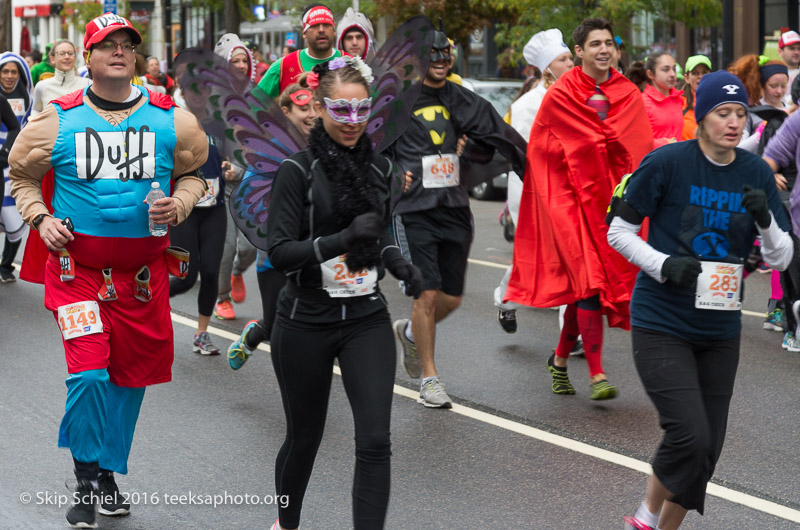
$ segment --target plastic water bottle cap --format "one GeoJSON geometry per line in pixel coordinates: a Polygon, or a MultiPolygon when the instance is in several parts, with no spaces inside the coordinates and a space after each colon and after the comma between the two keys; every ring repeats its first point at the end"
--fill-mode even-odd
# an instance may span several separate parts
{"type": "Polygon", "coordinates": [[[160,188],[160,183],[156,181],[155,181],[151,183],[151,188],[155,189],[160,188]]]}

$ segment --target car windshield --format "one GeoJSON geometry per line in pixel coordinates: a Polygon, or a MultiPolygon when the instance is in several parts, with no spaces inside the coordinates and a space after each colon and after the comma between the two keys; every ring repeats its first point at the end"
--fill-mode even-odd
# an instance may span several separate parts
{"type": "Polygon", "coordinates": [[[509,85],[511,86],[493,85],[475,86],[475,93],[489,101],[500,115],[504,116],[508,110],[514,98],[519,90],[519,86],[509,85]]]}

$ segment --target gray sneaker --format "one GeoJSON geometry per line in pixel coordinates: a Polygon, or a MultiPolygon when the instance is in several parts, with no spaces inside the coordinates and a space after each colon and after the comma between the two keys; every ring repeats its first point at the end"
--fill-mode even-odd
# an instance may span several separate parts
{"type": "Polygon", "coordinates": [[[394,322],[393,326],[393,330],[402,350],[401,354],[402,366],[407,375],[412,378],[419,378],[422,373],[421,361],[415,344],[407,338],[405,331],[409,321],[408,319],[401,319],[394,322]]]}
{"type": "Polygon", "coordinates": [[[424,382],[421,386],[420,396],[417,401],[427,407],[432,408],[443,408],[452,409],[452,401],[444,389],[444,385],[437,376],[424,382]]]}
{"type": "Polygon", "coordinates": [[[209,334],[206,332],[201,332],[200,334],[194,336],[193,345],[193,352],[203,355],[220,355],[220,350],[211,341],[209,334]]]}

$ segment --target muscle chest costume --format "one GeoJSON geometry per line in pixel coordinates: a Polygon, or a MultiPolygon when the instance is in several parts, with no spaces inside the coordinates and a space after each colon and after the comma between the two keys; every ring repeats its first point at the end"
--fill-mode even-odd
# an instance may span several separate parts
{"type": "MultiPolygon", "coordinates": [[[[167,281],[165,250],[169,239],[150,237],[148,230],[147,204],[142,203],[154,179],[167,192],[171,192],[171,178],[192,171],[205,160],[207,149],[206,137],[188,113],[181,118],[169,99],[134,87],[142,93],[142,101],[112,119],[113,125],[103,117],[111,115],[88,104],[87,89],[74,92],[56,100],[31,121],[19,147],[11,152],[12,192],[27,223],[47,210],[39,190],[43,173],[52,166],[55,176],[52,203],[54,216],[63,219],[69,216],[73,223],[75,240],[65,246],[75,267],[74,281],[61,281],[61,256],[50,253],[45,275],[45,306],[57,313],[59,307],[83,300],[101,301],[99,317],[113,318],[111,305],[128,306],[125,293],[132,299],[135,288],[134,275],[145,265],[149,270],[153,304],[138,301],[142,306],[125,307],[125,311],[140,311],[147,333],[164,334],[165,342],[152,344],[154,358],[158,358],[159,369],[119,370],[120,366],[110,367],[111,380],[124,386],[141,386],[169,380],[172,353],[171,334],[153,312],[157,309],[168,316],[169,308],[165,288],[167,281]],[[105,284],[102,269],[113,269],[117,300],[103,301],[99,294],[105,284]],[[179,145],[176,133],[179,127],[184,129],[184,138],[179,145]]],[[[185,181],[172,194],[176,199],[180,221],[187,215],[204,185],[197,179],[184,176],[185,181]]],[[[109,359],[81,355],[64,335],[70,373],[105,365],[109,359]]],[[[100,335],[111,334],[106,328],[100,335]]]]}
{"type": "Polygon", "coordinates": [[[45,306],[52,311],[61,329],[68,370],[66,407],[59,434],[59,447],[69,447],[77,462],[98,462],[101,468],[126,474],[128,453],[145,386],[170,381],[173,347],[168,291],[167,256],[168,239],[149,236],[147,206],[143,201],[154,179],[174,197],[180,223],[206,189],[203,180],[188,175],[178,179],[173,190],[170,180],[193,171],[206,160],[208,143],[194,117],[176,108],[169,99],[135,86],[142,94],[141,100],[126,110],[103,111],[89,102],[86,88],[58,99],[32,120],[10,158],[12,190],[26,223],[47,212],[40,189],[43,175],[52,166],[55,175],[52,203],[55,217],[73,219],[75,240],[67,244],[64,252],[50,253],[45,270],[45,306]],[[117,410],[111,425],[106,431],[106,418],[111,409],[117,410]]]}
{"type": "Polygon", "coordinates": [[[529,141],[523,192],[515,241],[513,271],[506,296],[508,300],[535,307],[549,307],[572,303],[598,295],[611,326],[629,327],[628,307],[635,277],[635,269],[608,245],[606,238],[607,228],[604,219],[612,191],[623,175],[634,170],[653,145],[653,136],[641,96],[636,87],[615,70],[599,87],[610,103],[606,119],[601,121],[596,110],[586,104],[596,89],[595,81],[576,66],[548,89],[535,120],[529,141]]]}

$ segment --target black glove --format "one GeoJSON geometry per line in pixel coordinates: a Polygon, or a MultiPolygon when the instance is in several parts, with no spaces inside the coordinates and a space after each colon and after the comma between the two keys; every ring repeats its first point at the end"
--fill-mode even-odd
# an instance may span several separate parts
{"type": "Polygon", "coordinates": [[[665,261],[662,266],[661,274],[679,287],[689,287],[694,284],[698,276],[702,271],[702,267],[699,261],[693,257],[678,257],[670,256],[665,261]]]}
{"type": "Polygon", "coordinates": [[[422,291],[423,281],[423,275],[419,268],[403,259],[395,260],[385,266],[395,278],[404,282],[406,296],[411,296],[415,299],[419,298],[422,291]]]}
{"type": "Polygon", "coordinates": [[[355,243],[367,240],[376,240],[380,235],[384,228],[381,216],[375,212],[369,212],[358,216],[353,219],[349,226],[339,233],[339,238],[340,242],[344,248],[349,250],[355,243]]]}
{"type": "Polygon", "coordinates": [[[766,193],[761,189],[754,189],[747,185],[742,188],[745,194],[741,202],[742,206],[754,217],[757,223],[763,230],[770,226],[771,219],[766,197],[766,193]]]}

